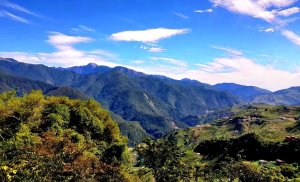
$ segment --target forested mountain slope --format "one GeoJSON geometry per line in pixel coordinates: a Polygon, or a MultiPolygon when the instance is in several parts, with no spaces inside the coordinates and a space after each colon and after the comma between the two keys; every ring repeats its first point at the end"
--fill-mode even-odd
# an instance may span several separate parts
{"type": "MultiPolygon", "coordinates": [[[[23,63],[10,59],[2,59],[0,62],[0,69],[4,72],[11,75],[37,81],[41,81],[57,87],[71,87],[79,90],[88,96],[100,102],[104,107],[117,114],[127,121],[138,121],[143,128],[150,134],[154,136],[159,137],[176,128],[183,128],[188,126],[191,122],[186,122],[186,117],[197,117],[209,112],[229,107],[241,102],[238,98],[227,92],[218,90],[211,86],[196,81],[188,80],[175,80],[165,77],[152,75],[148,75],[122,67],[111,68],[99,66],[92,64],[85,66],[65,69],[48,67],[43,65],[36,65],[23,63]]],[[[59,89],[61,91],[67,89],[59,89]]]]}

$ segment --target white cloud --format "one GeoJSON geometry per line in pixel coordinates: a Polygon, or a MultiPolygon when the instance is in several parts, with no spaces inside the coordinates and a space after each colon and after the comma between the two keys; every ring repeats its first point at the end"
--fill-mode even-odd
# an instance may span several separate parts
{"type": "Polygon", "coordinates": [[[207,9],[205,10],[196,10],[193,12],[198,13],[212,13],[213,11],[213,9],[207,9]]]}
{"type": "Polygon", "coordinates": [[[282,7],[286,7],[291,5],[295,3],[296,2],[298,1],[296,0],[257,0],[252,2],[255,2],[261,6],[267,8],[272,7],[272,6],[281,8],[282,7]]]}
{"type": "Polygon", "coordinates": [[[182,13],[176,12],[174,12],[172,13],[178,17],[182,18],[183,19],[189,19],[189,16],[186,15],[182,13]]]}
{"type": "Polygon", "coordinates": [[[66,67],[78,65],[84,65],[92,62],[103,65],[114,66],[118,65],[111,61],[118,59],[117,56],[112,53],[108,51],[102,50],[82,51],[74,48],[73,45],[81,43],[88,43],[94,40],[88,37],[76,36],[70,36],[60,33],[56,32],[52,32],[49,36],[47,42],[55,47],[56,51],[49,53],[44,52],[36,53],[14,52],[0,52],[0,57],[6,57],[13,58],[20,61],[28,63],[41,64],[45,64],[49,66],[59,66],[66,67]]]}
{"type": "Polygon", "coordinates": [[[272,0],[261,0],[257,1],[251,0],[242,0],[244,1],[238,0],[211,0],[212,3],[214,3],[214,6],[219,6],[229,10],[230,11],[237,13],[246,15],[251,16],[255,18],[260,18],[270,22],[274,21],[277,17],[271,12],[266,9],[274,4],[272,0]]]}
{"type": "Polygon", "coordinates": [[[0,17],[5,17],[15,21],[27,24],[30,24],[30,22],[24,18],[21,17],[9,12],[4,10],[0,10],[0,17]]]}
{"type": "Polygon", "coordinates": [[[50,32],[51,34],[48,38],[47,42],[55,46],[56,47],[64,46],[65,45],[69,45],[69,46],[80,43],[85,43],[93,41],[94,40],[88,37],[76,36],[69,36],[61,33],[55,32],[50,32]]]}
{"type": "Polygon", "coordinates": [[[284,36],[289,40],[295,44],[299,46],[300,46],[300,36],[295,33],[292,31],[286,30],[282,30],[282,35],[284,36]]]}
{"type": "Polygon", "coordinates": [[[296,14],[300,12],[300,8],[298,7],[291,7],[293,8],[286,9],[279,11],[276,13],[277,15],[286,17],[296,14]]]}
{"type": "Polygon", "coordinates": [[[191,30],[187,29],[175,29],[161,28],[158,28],[154,29],[141,30],[133,31],[126,31],[115,33],[110,36],[110,40],[111,39],[115,41],[138,42],[149,43],[155,43],[162,39],[164,39],[169,38],[174,36],[188,33],[191,30]]]}
{"type": "Polygon", "coordinates": [[[274,8],[284,8],[292,5],[298,1],[296,0],[242,0],[244,1],[238,0],[209,0],[217,7],[222,7],[232,12],[246,15],[251,16],[255,18],[259,18],[264,20],[268,22],[275,22],[280,21],[277,16],[277,15],[282,16],[289,16],[295,13],[297,13],[298,10],[296,8],[292,8],[284,10],[277,12],[278,10],[274,8]]]}
{"type": "Polygon", "coordinates": [[[151,60],[158,61],[162,61],[167,63],[170,64],[181,67],[187,67],[187,63],[183,61],[171,58],[161,57],[151,57],[151,60]]]}

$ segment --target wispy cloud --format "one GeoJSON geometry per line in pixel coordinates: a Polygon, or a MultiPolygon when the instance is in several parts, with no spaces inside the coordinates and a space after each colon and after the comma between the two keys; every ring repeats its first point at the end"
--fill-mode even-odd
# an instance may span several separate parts
{"type": "Polygon", "coordinates": [[[166,63],[174,65],[180,67],[187,67],[187,63],[183,61],[171,58],[165,57],[151,57],[151,60],[160,61],[162,61],[166,63]]]}
{"type": "Polygon", "coordinates": [[[177,12],[173,12],[173,14],[180,18],[185,19],[189,19],[189,16],[185,15],[185,14],[177,12]]]}
{"type": "Polygon", "coordinates": [[[156,43],[160,40],[169,38],[174,36],[188,33],[191,30],[187,29],[175,29],[161,28],[158,28],[154,29],[139,30],[133,31],[126,31],[115,33],[110,36],[110,40],[111,39],[115,41],[138,42],[149,43],[156,43]]]}
{"type": "Polygon", "coordinates": [[[1,5],[12,9],[16,11],[17,11],[31,15],[35,16],[39,16],[37,15],[33,12],[23,7],[18,5],[5,0],[1,0],[0,3],[1,5]]]}
{"type": "Polygon", "coordinates": [[[165,52],[167,50],[163,48],[156,44],[144,44],[146,45],[141,45],[140,48],[144,50],[147,50],[148,52],[157,53],[165,52]]]}
{"type": "Polygon", "coordinates": [[[0,10],[0,17],[3,17],[8,18],[14,21],[27,24],[31,24],[29,23],[31,22],[26,19],[21,17],[9,12],[4,10],[0,10]]]}
{"type": "Polygon", "coordinates": [[[72,32],[84,33],[87,32],[94,32],[95,30],[94,29],[84,25],[78,25],[78,27],[72,28],[71,27],[72,32]]]}
{"type": "Polygon", "coordinates": [[[282,33],[282,35],[286,37],[286,38],[295,44],[299,46],[300,46],[300,36],[295,33],[292,31],[287,30],[283,30],[282,33]]]}
{"type": "Polygon", "coordinates": [[[235,49],[227,47],[217,46],[213,46],[215,45],[211,46],[212,48],[222,51],[228,55],[235,56],[239,56],[243,55],[243,52],[240,50],[235,49]]]}
{"type": "Polygon", "coordinates": [[[201,10],[196,10],[193,12],[198,13],[212,13],[214,10],[210,8],[211,9],[201,10]]]}
{"type": "Polygon", "coordinates": [[[16,15],[16,13],[24,15],[29,15],[37,17],[42,17],[35,13],[17,4],[9,2],[10,1],[4,0],[0,0],[0,7],[2,7],[0,10],[0,17],[8,18],[17,22],[28,24],[31,24],[31,22],[24,17],[20,15],[16,15]],[[10,12],[13,11],[14,11],[14,13],[10,12]]]}

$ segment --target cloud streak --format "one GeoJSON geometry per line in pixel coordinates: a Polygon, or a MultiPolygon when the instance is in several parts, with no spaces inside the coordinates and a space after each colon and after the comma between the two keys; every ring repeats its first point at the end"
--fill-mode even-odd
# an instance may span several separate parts
{"type": "Polygon", "coordinates": [[[77,25],[79,26],[75,28],[71,28],[72,31],[75,32],[83,33],[90,32],[94,32],[96,31],[92,28],[88,27],[84,25],[77,25]]]}
{"type": "Polygon", "coordinates": [[[25,14],[37,17],[41,17],[40,16],[33,12],[21,6],[10,2],[6,0],[0,0],[0,7],[2,7],[2,9],[0,9],[0,17],[4,17],[12,20],[18,22],[26,24],[31,24],[31,22],[23,17],[19,16],[21,15],[16,15],[15,13],[20,13],[25,14]],[[13,13],[10,11],[14,11],[14,13],[13,13]]]}
{"type": "Polygon", "coordinates": [[[16,11],[17,11],[31,15],[35,16],[39,16],[37,15],[31,11],[23,7],[18,5],[5,0],[1,0],[0,2],[2,6],[4,6],[8,8],[10,8],[16,11]]]}
{"type": "Polygon", "coordinates": [[[188,20],[186,19],[190,19],[188,18],[190,17],[182,13],[177,12],[173,12],[173,14],[180,18],[188,20]]]}
{"type": "Polygon", "coordinates": [[[30,24],[30,22],[24,18],[21,17],[9,12],[4,10],[0,10],[0,17],[5,17],[14,21],[26,24],[30,24]]]}
{"type": "Polygon", "coordinates": [[[187,67],[187,63],[183,61],[171,58],[163,57],[151,57],[151,60],[158,61],[162,61],[166,63],[174,65],[180,67],[187,67]]]}
{"type": "Polygon", "coordinates": [[[236,56],[240,56],[243,55],[243,52],[239,50],[227,47],[217,46],[211,46],[212,48],[222,51],[228,55],[236,56]]]}
{"type": "Polygon", "coordinates": [[[293,7],[291,8],[279,11],[276,13],[277,15],[286,17],[296,14],[300,12],[300,8],[296,7],[293,7]]]}
{"type": "Polygon", "coordinates": [[[282,35],[286,37],[286,38],[295,44],[299,46],[300,46],[300,36],[295,33],[292,31],[287,30],[283,30],[282,33],[282,35]]]}

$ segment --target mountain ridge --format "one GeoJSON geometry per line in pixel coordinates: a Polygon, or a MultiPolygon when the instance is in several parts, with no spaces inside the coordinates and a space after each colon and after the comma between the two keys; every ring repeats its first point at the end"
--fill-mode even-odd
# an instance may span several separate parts
{"type": "Polygon", "coordinates": [[[111,68],[102,66],[99,72],[95,71],[100,67],[93,63],[86,66],[66,69],[49,67],[42,65],[38,65],[22,63],[17,61],[13,62],[2,60],[0,63],[0,69],[12,75],[32,80],[44,82],[59,87],[71,87],[79,90],[88,96],[100,102],[104,107],[117,114],[127,121],[138,121],[145,130],[154,136],[159,137],[172,130],[178,127],[182,128],[188,127],[188,123],[181,119],[190,116],[204,115],[208,111],[217,110],[226,107],[230,107],[241,102],[233,95],[224,91],[217,90],[211,86],[196,81],[186,80],[177,80],[157,75],[148,75],[123,67],[119,67],[111,68]],[[87,67],[93,70],[86,69],[87,67]],[[80,72],[81,74],[75,72],[80,72]]]}

